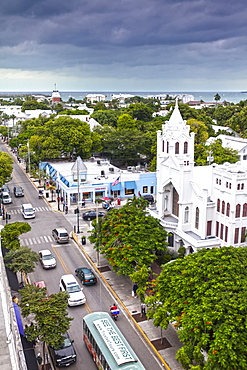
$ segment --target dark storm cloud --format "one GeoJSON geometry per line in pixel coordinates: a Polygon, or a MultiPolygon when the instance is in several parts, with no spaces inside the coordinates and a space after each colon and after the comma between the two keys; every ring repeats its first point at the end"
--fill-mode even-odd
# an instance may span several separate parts
{"type": "Polygon", "coordinates": [[[144,72],[144,66],[152,75],[155,70],[149,71],[155,66],[157,74],[165,67],[173,71],[175,65],[180,66],[186,71],[192,64],[196,66],[202,71],[206,62],[209,69],[221,65],[221,70],[227,70],[235,61],[238,68],[243,69],[240,62],[246,58],[247,8],[245,0],[237,0],[233,2],[222,0],[172,0],[69,0],[5,0],[1,5],[0,24],[1,37],[0,42],[0,68],[7,68],[33,70],[51,70],[55,68],[80,68],[88,64],[100,74],[107,75],[104,66],[112,66],[112,74],[120,70],[125,74],[124,68],[139,66],[140,71],[144,72]],[[238,54],[240,59],[235,60],[238,54]]]}

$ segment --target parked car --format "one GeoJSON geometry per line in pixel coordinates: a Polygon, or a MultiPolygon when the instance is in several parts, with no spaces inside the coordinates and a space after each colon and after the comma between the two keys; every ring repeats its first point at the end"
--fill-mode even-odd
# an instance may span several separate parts
{"type": "Polygon", "coordinates": [[[84,285],[93,285],[97,283],[97,279],[95,275],[92,271],[91,269],[83,267],[79,267],[81,268],[77,268],[75,271],[76,276],[78,276],[84,285]]]}
{"type": "Polygon", "coordinates": [[[68,275],[64,275],[61,277],[59,285],[60,291],[67,291],[69,295],[68,301],[68,305],[71,306],[75,306],[84,304],[86,302],[86,298],[83,292],[78,283],[74,276],[71,274],[66,274],[68,275]]]}
{"type": "Polygon", "coordinates": [[[7,185],[3,185],[1,188],[1,192],[6,192],[10,193],[10,190],[8,186],[7,185]]]}
{"type": "Polygon", "coordinates": [[[50,354],[53,362],[55,366],[60,367],[64,366],[68,366],[76,362],[76,352],[73,345],[74,341],[70,339],[69,334],[65,332],[64,336],[64,340],[61,345],[57,348],[51,347],[50,345],[49,350],[50,354]]]}
{"type": "MultiPolygon", "coordinates": [[[[96,219],[96,212],[95,210],[92,210],[88,211],[82,214],[83,221],[84,220],[91,220],[89,221],[96,219]]],[[[102,217],[106,214],[104,212],[100,211],[98,211],[98,217],[102,217]]]]}
{"type": "Polygon", "coordinates": [[[57,228],[52,230],[52,235],[57,242],[58,243],[68,243],[69,241],[69,235],[66,229],[64,228],[57,228]]]}
{"type": "Polygon", "coordinates": [[[13,189],[13,190],[15,197],[23,197],[24,195],[24,190],[23,188],[19,186],[15,186],[13,189]]]}
{"type": "Polygon", "coordinates": [[[39,253],[39,257],[41,264],[44,269],[48,269],[55,268],[56,266],[56,260],[54,256],[52,254],[48,249],[44,250],[40,250],[39,253]]]}
{"type": "Polygon", "coordinates": [[[48,293],[46,285],[44,281],[38,281],[40,282],[36,282],[35,281],[34,286],[42,288],[45,288],[46,290],[46,296],[48,299],[48,293]]]}
{"type": "Polygon", "coordinates": [[[149,194],[144,194],[143,197],[144,199],[149,201],[149,203],[153,204],[154,203],[154,199],[153,195],[149,194]]]}
{"type": "Polygon", "coordinates": [[[5,191],[1,193],[1,197],[3,205],[4,204],[8,204],[12,203],[12,199],[9,193],[10,192],[5,192],[5,191]]]}

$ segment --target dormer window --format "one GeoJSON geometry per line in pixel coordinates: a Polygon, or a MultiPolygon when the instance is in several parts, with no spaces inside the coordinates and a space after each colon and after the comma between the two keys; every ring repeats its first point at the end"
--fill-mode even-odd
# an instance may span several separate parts
{"type": "Polygon", "coordinates": [[[179,154],[179,142],[176,142],[175,145],[175,154],[179,154]]]}

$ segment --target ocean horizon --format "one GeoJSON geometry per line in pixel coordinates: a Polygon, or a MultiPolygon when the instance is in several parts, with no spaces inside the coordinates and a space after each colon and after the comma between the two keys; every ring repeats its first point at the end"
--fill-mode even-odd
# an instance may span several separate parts
{"type": "MultiPolygon", "coordinates": [[[[226,101],[235,104],[247,99],[247,91],[169,91],[171,90],[163,91],[77,91],[67,91],[59,90],[60,96],[64,102],[68,101],[70,97],[71,97],[77,100],[81,100],[85,98],[87,94],[102,94],[106,96],[106,100],[111,100],[113,94],[129,94],[135,96],[140,96],[142,97],[150,95],[157,95],[166,94],[171,95],[182,94],[193,95],[195,100],[202,100],[205,102],[215,102],[214,97],[217,93],[221,96],[220,102],[226,101]]],[[[6,97],[14,95],[31,95],[29,94],[38,95],[47,95],[51,97],[52,91],[40,91],[0,91],[0,98],[6,96],[6,97]]]]}

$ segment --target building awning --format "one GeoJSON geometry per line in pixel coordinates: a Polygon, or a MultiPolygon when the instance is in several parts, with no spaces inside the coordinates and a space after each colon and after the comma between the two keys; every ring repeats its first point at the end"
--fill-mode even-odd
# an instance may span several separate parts
{"type": "Polygon", "coordinates": [[[125,189],[129,190],[132,189],[136,189],[136,182],[134,181],[129,181],[125,182],[125,189]]]}
{"type": "Polygon", "coordinates": [[[112,184],[110,185],[111,191],[120,191],[121,189],[121,183],[117,183],[119,184],[112,186],[112,184]]]}

